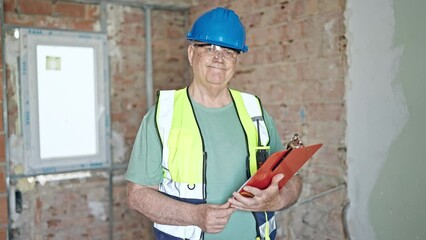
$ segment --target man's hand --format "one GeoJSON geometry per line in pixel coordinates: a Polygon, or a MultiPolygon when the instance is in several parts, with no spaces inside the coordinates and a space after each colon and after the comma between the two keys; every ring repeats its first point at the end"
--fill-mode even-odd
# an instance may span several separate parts
{"type": "Polygon", "coordinates": [[[232,207],[239,210],[248,211],[252,211],[256,212],[261,211],[275,211],[280,210],[289,206],[296,202],[301,192],[302,182],[299,176],[293,176],[281,190],[278,185],[280,181],[284,176],[283,174],[278,174],[273,177],[271,183],[268,188],[263,190],[253,187],[249,186],[245,186],[243,190],[250,192],[255,196],[253,198],[249,198],[245,197],[239,193],[235,192],[233,193],[233,197],[228,200],[232,207]]]}
{"type": "Polygon", "coordinates": [[[279,182],[284,176],[283,174],[278,174],[272,178],[270,186],[264,190],[249,186],[245,186],[243,190],[250,192],[255,196],[252,198],[244,197],[244,196],[236,192],[233,193],[233,197],[228,200],[232,207],[240,210],[249,211],[263,211],[278,210],[279,208],[281,200],[278,184],[279,182]]]}
{"type": "Polygon", "coordinates": [[[223,230],[231,215],[237,209],[231,208],[229,202],[221,205],[213,204],[193,204],[180,201],[169,197],[157,191],[158,186],[141,186],[130,181],[128,184],[128,201],[129,207],[138,211],[146,216],[153,222],[170,225],[184,226],[195,225],[199,227],[204,231],[210,233],[217,233],[223,230]]]}
{"type": "Polygon", "coordinates": [[[207,204],[203,204],[197,205],[197,224],[204,232],[211,233],[218,233],[222,231],[227,223],[232,213],[237,209],[231,208],[229,203],[224,203],[226,204],[219,205],[207,204]]]}

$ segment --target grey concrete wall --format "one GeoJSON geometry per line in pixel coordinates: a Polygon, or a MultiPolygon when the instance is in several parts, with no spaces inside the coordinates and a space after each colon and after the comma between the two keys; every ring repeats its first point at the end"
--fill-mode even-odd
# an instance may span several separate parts
{"type": "Polygon", "coordinates": [[[424,65],[426,33],[422,24],[425,20],[424,12],[426,5],[425,1],[377,0],[373,2],[366,0],[348,0],[345,14],[347,23],[348,49],[347,105],[348,187],[348,194],[350,201],[347,219],[350,227],[351,239],[399,239],[426,239],[426,231],[424,227],[426,216],[423,204],[426,199],[426,192],[422,186],[426,178],[423,172],[426,165],[422,144],[425,133],[424,125],[426,114],[424,105],[426,98],[422,92],[426,85],[424,78],[426,69],[424,65]]]}

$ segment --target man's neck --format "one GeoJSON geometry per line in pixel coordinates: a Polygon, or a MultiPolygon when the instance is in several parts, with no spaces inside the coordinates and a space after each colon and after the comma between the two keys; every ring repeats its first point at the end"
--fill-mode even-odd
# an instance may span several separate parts
{"type": "Polygon", "coordinates": [[[223,107],[231,103],[232,99],[230,95],[229,91],[227,87],[223,88],[224,87],[218,88],[207,88],[203,86],[201,86],[193,82],[192,82],[190,86],[189,87],[189,93],[192,99],[199,104],[200,104],[206,107],[213,108],[218,108],[223,107]]]}

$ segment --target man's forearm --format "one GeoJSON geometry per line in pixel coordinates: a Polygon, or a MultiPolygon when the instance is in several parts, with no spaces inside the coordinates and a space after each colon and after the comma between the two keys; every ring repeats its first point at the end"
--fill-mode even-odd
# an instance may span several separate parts
{"type": "Polygon", "coordinates": [[[136,210],[144,215],[149,219],[154,222],[162,224],[186,226],[187,225],[196,225],[194,216],[197,210],[197,205],[182,202],[171,198],[159,192],[153,187],[142,186],[129,182],[128,185],[128,203],[129,207],[136,210]]]}
{"type": "Polygon", "coordinates": [[[298,175],[294,175],[280,191],[280,193],[282,200],[282,205],[281,209],[287,208],[293,205],[298,199],[300,195],[302,188],[302,180],[300,176],[298,175]]]}

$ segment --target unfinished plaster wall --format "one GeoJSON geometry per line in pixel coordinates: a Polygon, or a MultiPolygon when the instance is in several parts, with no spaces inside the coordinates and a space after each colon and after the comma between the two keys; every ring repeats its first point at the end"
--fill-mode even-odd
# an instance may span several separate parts
{"type": "Polygon", "coordinates": [[[425,20],[424,13],[426,6],[424,1],[383,0],[373,2],[364,0],[349,0],[346,9],[347,32],[349,43],[348,55],[349,63],[347,96],[348,120],[347,138],[348,152],[348,192],[350,203],[348,218],[352,239],[381,239],[386,240],[413,239],[426,239],[426,231],[424,227],[426,214],[424,206],[426,195],[422,185],[426,180],[424,172],[426,165],[423,147],[425,132],[424,123],[426,119],[424,90],[426,86],[424,79],[425,73],[424,60],[426,56],[424,43],[426,39],[422,24],[425,20]]]}
{"type": "Polygon", "coordinates": [[[190,18],[191,23],[204,11],[217,6],[226,6],[236,11],[246,28],[249,51],[239,57],[236,75],[231,82],[232,87],[258,95],[266,109],[275,119],[278,128],[284,141],[288,140],[294,132],[299,132],[306,144],[322,142],[324,146],[320,151],[302,171],[304,183],[303,193],[298,205],[288,210],[278,213],[278,239],[345,239],[343,213],[346,200],[345,178],[346,174],[344,141],[346,124],[344,95],[345,91],[346,57],[345,59],[346,43],[343,13],[346,1],[337,0],[283,1],[265,1],[261,0],[243,1],[205,1],[190,9],[190,18]]]}

